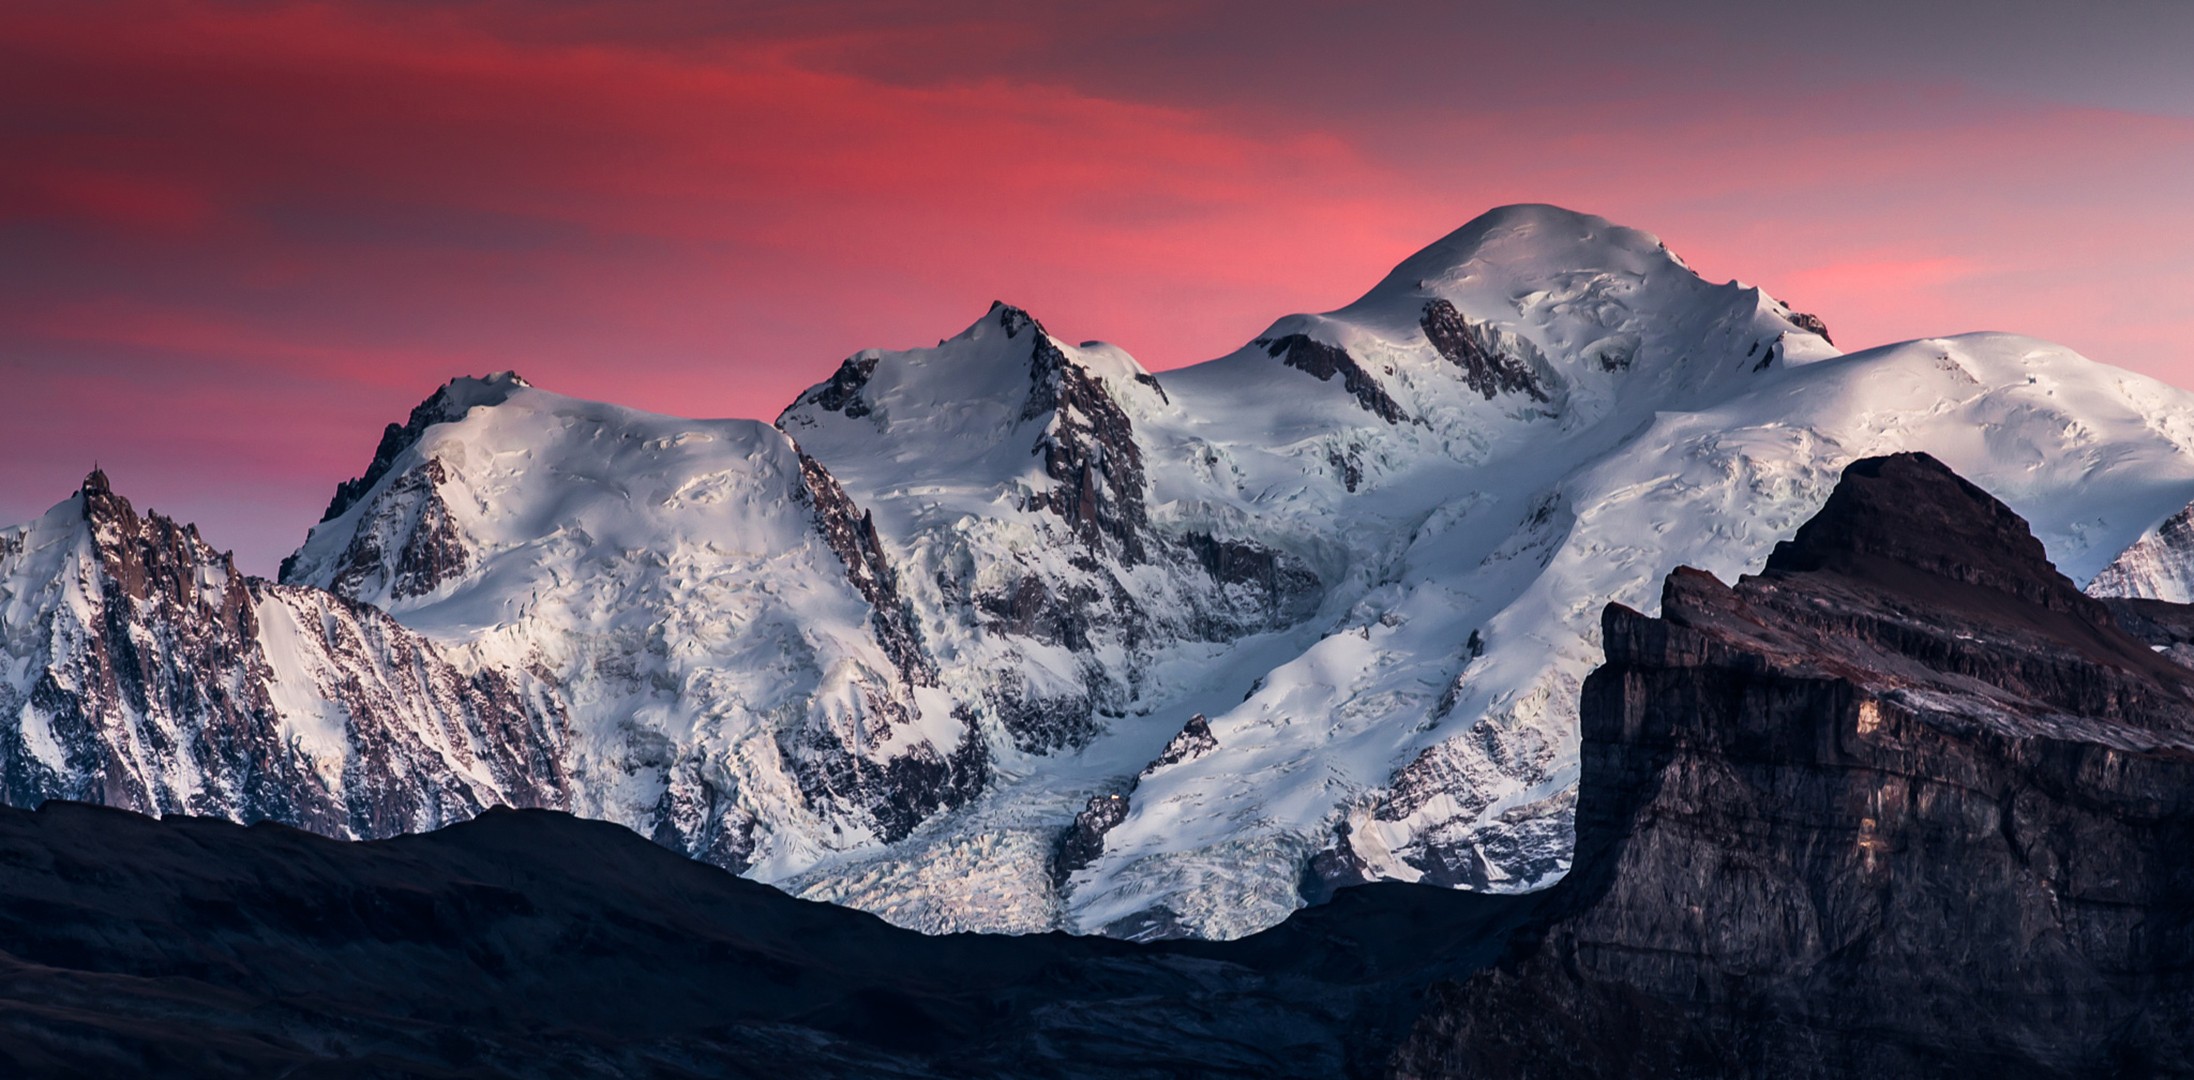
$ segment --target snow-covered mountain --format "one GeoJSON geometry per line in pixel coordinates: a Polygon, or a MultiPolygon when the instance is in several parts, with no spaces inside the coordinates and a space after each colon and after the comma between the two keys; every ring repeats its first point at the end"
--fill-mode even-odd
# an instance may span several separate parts
{"type": "Polygon", "coordinates": [[[556,782],[527,796],[622,822],[702,859],[920,928],[1230,937],[1269,925],[1341,884],[1386,877],[1505,891],[1541,887],[1567,866],[1580,679],[1599,659],[1597,612],[1610,599],[1651,611],[1660,577],[1681,563],[1733,578],[1815,511],[1851,459],[1925,449],[2030,519],[2060,567],[2084,583],[2194,492],[2194,396],[2024,337],[1973,335],[1839,354],[1821,322],[1745,285],[1707,283],[1651,235],[1548,206],[1492,211],[1411,258],[1354,304],[1322,315],[1289,315],[1232,355],[1155,377],[1114,346],[1058,341],[1030,314],[1001,304],[935,348],[857,353],[768,424],[678,419],[559,397],[507,375],[455,381],[386,432],[366,473],[345,484],[283,575],[290,587],[386,610],[466,675],[546,688],[560,713],[556,782]]]}
{"type": "Polygon", "coordinates": [[[379,837],[436,828],[499,804],[562,807],[568,803],[564,712],[559,697],[523,672],[493,668],[459,671],[433,643],[376,609],[313,590],[246,578],[190,528],[155,514],[140,517],[96,470],[76,493],[33,523],[0,532],[0,794],[13,806],[66,797],[144,811],[283,821],[337,836],[379,837]]]}
{"type": "Polygon", "coordinates": [[[561,397],[506,374],[449,384],[383,441],[374,468],[341,494],[284,571],[287,579],[380,607],[458,652],[471,670],[524,670],[559,688],[571,718],[575,809],[624,823],[699,857],[773,881],[840,850],[873,848],[899,840],[917,823],[981,790],[988,777],[987,744],[958,700],[942,685],[871,523],[826,470],[777,429],[755,421],[694,422],[561,397]]]}

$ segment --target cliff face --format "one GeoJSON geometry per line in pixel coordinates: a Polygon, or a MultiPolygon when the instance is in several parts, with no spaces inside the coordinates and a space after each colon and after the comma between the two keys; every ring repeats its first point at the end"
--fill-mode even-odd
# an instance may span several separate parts
{"type": "MultiPolygon", "coordinates": [[[[1667,578],[1660,619],[1612,604],[1604,614],[1607,662],[1585,683],[1576,870],[1547,897],[1548,915],[1494,968],[1437,989],[1394,1063],[1400,1076],[1916,1075],[2146,1075],[2185,1067],[2194,1033],[2194,783],[2194,673],[2166,661],[2056,572],[2018,517],[1925,454],[1855,462],[1821,514],[1734,588],[1687,568],[1667,578]]],[[[2138,624],[2168,646],[2168,612],[2138,624]]]]}

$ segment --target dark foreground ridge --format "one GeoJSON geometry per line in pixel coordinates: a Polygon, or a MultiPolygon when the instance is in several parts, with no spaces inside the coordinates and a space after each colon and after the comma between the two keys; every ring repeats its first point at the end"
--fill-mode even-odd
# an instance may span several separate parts
{"type": "Polygon", "coordinates": [[[435,833],[361,844],[334,841],[280,826],[150,817],[68,803],[0,813],[0,1075],[301,1076],[1935,1076],[2152,1075],[2185,1069],[2194,1038],[2194,675],[2155,652],[2194,643],[2194,608],[2098,606],[2054,572],[2019,518],[1930,458],[1907,455],[1855,463],[1822,514],[1734,589],[1692,569],[1669,576],[1660,619],[1612,605],[1606,615],[1607,663],[1585,687],[1577,869],[1557,888],[1510,899],[1388,883],[1347,889],[1270,931],[1236,942],[1131,943],[1054,935],[921,937],[855,911],[801,901],[657,847],[622,828],[546,811],[497,811],[435,833]]]}
{"type": "Polygon", "coordinates": [[[1414,1014],[1396,995],[1479,964],[1524,903],[1403,885],[1362,888],[1246,941],[1148,946],[1062,935],[926,937],[853,910],[799,900],[665,850],[620,827],[543,810],[499,810],[431,834],[351,844],[268,823],[250,827],[56,802],[36,811],[0,810],[0,1076],[323,1076],[1172,1076],[1373,1075],[1414,1014]]]}

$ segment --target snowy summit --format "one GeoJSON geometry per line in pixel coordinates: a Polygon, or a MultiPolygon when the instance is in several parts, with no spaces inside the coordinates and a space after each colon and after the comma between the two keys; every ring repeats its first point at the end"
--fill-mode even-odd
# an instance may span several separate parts
{"type": "Polygon", "coordinates": [[[2099,591],[2184,593],[2194,481],[2194,395],[2024,337],[1967,334],[1840,354],[1823,322],[1744,284],[1705,282],[1653,235],[1547,205],[1495,209],[1409,258],[1356,302],[1328,313],[1289,315],[1227,357],[1155,376],[1115,346],[1060,342],[1032,314],[1001,303],[934,348],[856,353],[769,423],[679,419],[563,397],[507,374],[454,381],[385,432],[366,471],[344,485],[276,584],[246,580],[163,519],[126,519],[90,487],[39,522],[0,534],[0,750],[10,803],[63,793],[152,809],[291,819],[346,836],[403,832],[498,801],[567,807],[808,897],[859,906],[916,929],[1223,937],[1252,933],[1345,884],[1390,878],[1501,892],[1544,887],[1568,866],[1580,680],[1600,660],[1598,613],[1611,600],[1652,612],[1662,577],[1681,564],[1733,579],[1816,511],[1849,461],[1909,449],[1930,453],[2025,516],[2061,571],[2099,591]],[[90,691],[109,609],[171,648],[146,678],[248,687],[229,711],[251,762],[196,751],[205,710],[151,708],[159,689],[90,691]],[[277,776],[295,800],[246,791],[245,776],[277,776]],[[98,767],[140,779],[88,786],[98,767]],[[425,672],[414,690],[387,673],[425,672]]]}

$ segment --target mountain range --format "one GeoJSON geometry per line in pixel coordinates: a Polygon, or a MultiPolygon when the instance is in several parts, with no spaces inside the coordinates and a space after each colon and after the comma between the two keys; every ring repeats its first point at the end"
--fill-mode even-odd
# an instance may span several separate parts
{"type": "Polygon", "coordinates": [[[1585,679],[1574,868],[1550,889],[1506,895],[1393,882],[1352,887],[1242,940],[1129,942],[1063,935],[917,934],[856,911],[800,900],[665,850],[621,827],[546,810],[495,810],[431,833],[349,844],[278,825],[141,814],[62,801],[0,813],[0,1067],[12,1075],[1345,1077],[1934,1076],[2183,1076],[2194,1036],[2194,877],[2182,855],[2194,837],[2194,671],[2172,655],[2194,632],[2194,606],[2086,597],[2055,569],[2019,515],[1923,453],[1855,461],[1819,512],[1732,583],[1687,566],[1665,576],[1658,618],[1612,603],[1601,614],[1608,659],[1585,679]]]}
{"type": "Polygon", "coordinates": [[[1580,764],[1578,708],[1604,648],[1603,605],[1657,611],[1656,582],[1678,564],[1734,579],[1821,507],[1846,464],[1877,454],[1922,450],[2004,500],[2073,583],[2103,594],[2181,600],[2194,577],[2194,395],[2029,338],[1979,333],[1839,353],[1824,323],[1742,283],[1708,283],[1652,235],[1551,206],[1495,209],[1413,256],[1346,308],[1283,318],[1228,357],[1154,374],[1113,345],[1059,341],[1032,314],[1001,304],[934,348],[856,353],[769,422],[674,418],[560,396],[507,373],[451,381],[388,430],[273,582],[244,576],[193,528],[137,511],[97,472],[40,520],[0,533],[0,795],[20,807],[61,798],[379,838],[432,829],[501,805],[561,809],[622,824],[674,850],[807,897],[863,908],[909,928],[1233,939],[1352,885],[1389,880],[1496,893],[1545,889],[1570,868],[1580,764]]]}

